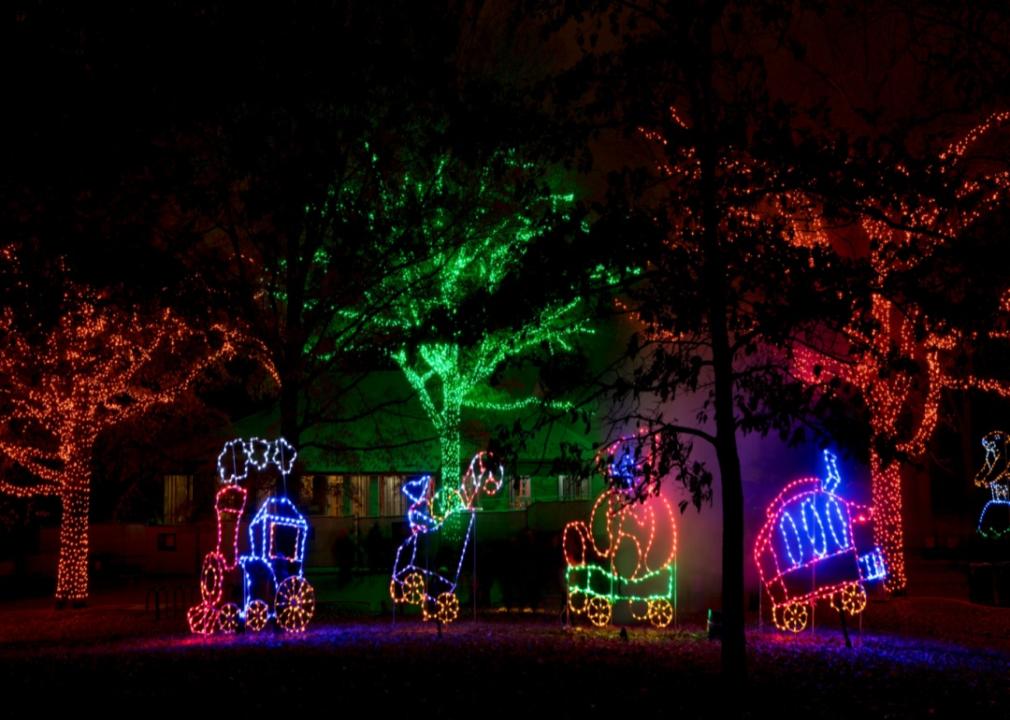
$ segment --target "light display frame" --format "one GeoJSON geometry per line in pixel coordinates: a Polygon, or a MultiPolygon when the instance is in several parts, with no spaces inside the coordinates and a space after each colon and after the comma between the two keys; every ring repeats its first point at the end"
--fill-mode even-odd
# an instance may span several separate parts
{"type": "Polygon", "coordinates": [[[475,542],[474,531],[481,495],[495,496],[504,484],[504,468],[484,450],[474,456],[459,483],[459,489],[442,488],[432,493],[433,481],[429,474],[405,482],[400,491],[412,502],[405,514],[412,533],[397,547],[389,587],[389,593],[394,605],[412,605],[420,607],[422,619],[426,621],[433,620],[446,626],[459,617],[459,602],[456,592],[468,549],[475,542]],[[440,531],[451,516],[467,515],[465,530],[462,534],[458,559],[450,577],[420,562],[418,555],[421,546],[440,531]]]}
{"type": "Polygon", "coordinates": [[[649,438],[640,435],[617,440],[597,455],[597,463],[602,467],[610,485],[594,502],[589,521],[572,521],[563,530],[562,541],[565,563],[565,582],[568,611],[576,616],[585,615],[594,626],[603,627],[610,623],[617,603],[627,603],[634,619],[648,622],[658,628],[666,627],[677,618],[677,523],[669,500],[659,495],[650,495],[641,502],[636,500],[637,486],[643,479],[651,454],[638,452],[649,438]],[[649,557],[656,546],[657,527],[664,523],[669,531],[668,549],[659,552],[657,561],[649,557]],[[618,566],[623,563],[622,548],[627,544],[635,550],[635,565],[630,574],[618,566]],[[597,543],[593,530],[602,519],[607,539],[606,544],[597,543]]]}
{"type": "Polygon", "coordinates": [[[1007,451],[1008,435],[1003,431],[992,431],[984,436],[981,443],[986,453],[983,465],[974,478],[974,483],[977,487],[988,488],[991,492],[991,499],[985,503],[979,515],[976,530],[981,537],[992,540],[997,540],[1010,536],[1010,461],[1010,455],[1007,451]],[[999,508],[1005,508],[1002,527],[998,527],[992,520],[986,521],[990,511],[999,508]]]}
{"type": "Polygon", "coordinates": [[[770,601],[773,624],[781,631],[800,632],[806,627],[814,605],[820,600],[829,600],[833,607],[853,615],[859,614],[866,606],[866,584],[886,578],[886,567],[881,549],[876,546],[864,550],[853,527],[870,523],[873,515],[871,508],[845,499],[837,493],[841,480],[835,455],[826,449],[823,454],[826,470],[825,478],[810,477],[794,480],[785,486],[767,508],[765,522],[755,539],[754,558],[764,593],[770,601]],[[811,518],[817,518],[816,530],[811,518]]]}
{"type": "Polygon", "coordinates": [[[247,534],[250,553],[239,555],[238,543],[248,490],[238,484],[247,479],[251,468],[261,472],[273,464],[285,480],[294,467],[298,452],[283,438],[268,441],[258,438],[247,440],[237,439],[226,442],[218,458],[217,467],[221,486],[215,501],[217,520],[217,545],[204,559],[204,577],[209,579],[201,583],[201,601],[186,613],[191,632],[204,635],[220,632],[230,634],[243,628],[255,632],[262,631],[272,618],[285,631],[298,633],[305,630],[315,611],[315,590],[304,576],[304,560],[310,525],[288,496],[276,495],[266,498],[249,523],[247,534]],[[276,552],[275,532],[278,527],[295,529],[293,557],[276,552]],[[229,580],[241,587],[241,605],[224,601],[224,586],[229,580]],[[222,547],[232,548],[234,561],[227,561],[222,547]],[[225,518],[229,518],[231,537],[225,537],[225,518]]]}

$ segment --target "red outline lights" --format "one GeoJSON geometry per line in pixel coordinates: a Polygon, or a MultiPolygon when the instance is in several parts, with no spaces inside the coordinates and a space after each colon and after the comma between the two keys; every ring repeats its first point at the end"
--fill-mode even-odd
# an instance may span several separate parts
{"type": "Polygon", "coordinates": [[[764,590],[771,601],[773,622],[778,629],[798,632],[806,628],[814,603],[827,598],[834,608],[852,615],[861,613],[866,605],[865,583],[886,578],[885,564],[879,546],[860,551],[862,540],[855,527],[870,523],[872,513],[864,506],[846,500],[836,492],[840,483],[835,455],[824,450],[827,473],[823,480],[813,477],[796,480],[787,485],[766,509],[766,520],[756,539],[754,556],[764,590]]]}
{"type": "Polygon", "coordinates": [[[248,441],[237,439],[226,442],[216,462],[222,485],[214,501],[218,524],[216,548],[205,556],[201,576],[201,602],[189,609],[187,617],[191,632],[201,634],[234,633],[243,627],[254,632],[262,631],[272,617],[285,631],[300,632],[306,628],[315,611],[315,591],[304,577],[304,556],[309,529],[308,522],[288,497],[271,496],[262,503],[248,527],[249,555],[239,555],[238,542],[248,491],[237,484],[248,477],[250,467],[261,472],[273,464],[285,479],[293,468],[297,453],[283,437],[271,442],[254,437],[248,441]],[[277,527],[294,532],[291,548],[278,548],[277,527]],[[241,606],[232,600],[235,586],[241,588],[241,606]]]}
{"type": "MultiPolygon", "coordinates": [[[[892,592],[906,589],[900,464],[896,461],[885,462],[878,450],[881,444],[891,443],[902,457],[922,456],[937,425],[941,391],[975,389],[1010,398],[1010,386],[998,380],[960,373],[944,356],[970,343],[973,339],[939,326],[918,309],[876,292],[870,297],[869,312],[858,309],[864,298],[853,298],[854,320],[841,334],[844,346],[835,352],[796,347],[794,372],[799,379],[811,385],[823,384],[827,392],[833,392],[829,382],[837,379],[858,389],[872,414],[870,452],[875,541],[883,551],[889,572],[884,587],[892,592]]],[[[920,259],[953,242],[983,216],[1005,203],[1010,192],[1010,171],[982,172],[963,180],[964,173],[956,173],[968,150],[986,134],[1010,122],[1010,111],[995,112],[940,154],[934,173],[938,181],[950,177],[956,202],[944,208],[934,197],[920,196],[880,204],[860,222],[868,243],[869,261],[877,276],[877,286],[884,287],[892,274],[912,270],[920,259]]],[[[1010,312],[1010,293],[1001,305],[1002,312],[1010,312]]],[[[1010,337],[1005,331],[993,330],[991,338],[1010,337]]],[[[822,228],[817,233],[821,243],[830,243],[822,228]]]]}
{"type": "Polygon", "coordinates": [[[667,498],[652,494],[640,502],[636,500],[638,485],[651,469],[651,447],[644,447],[656,438],[641,433],[637,438],[622,438],[600,453],[596,459],[612,485],[594,502],[589,522],[572,521],[564,528],[562,541],[566,567],[565,577],[568,607],[574,615],[585,614],[592,624],[602,628],[611,622],[614,604],[628,602],[635,620],[646,620],[657,627],[666,627],[676,617],[677,595],[677,529],[674,515],[667,498]],[[657,543],[657,529],[668,532],[668,540],[657,543]],[[598,543],[594,532],[602,528],[607,541],[598,543]],[[628,556],[630,551],[634,565],[628,570],[628,556]]]}

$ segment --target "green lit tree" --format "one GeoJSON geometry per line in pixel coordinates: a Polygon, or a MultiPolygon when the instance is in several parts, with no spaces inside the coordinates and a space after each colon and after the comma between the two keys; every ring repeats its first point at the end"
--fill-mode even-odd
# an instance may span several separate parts
{"type": "MultiPolygon", "coordinates": [[[[142,302],[154,294],[186,317],[201,317],[209,307],[237,318],[268,349],[280,379],[277,430],[298,447],[338,453],[349,450],[330,429],[354,427],[368,414],[405,400],[409,393],[362,408],[358,397],[375,360],[361,322],[350,322],[337,312],[356,307],[361,319],[373,315],[361,295],[409,262],[405,243],[394,244],[396,258],[385,257],[375,237],[396,238],[397,228],[383,234],[377,174],[388,185],[414,157],[437,158],[447,143],[474,144],[466,128],[479,127],[484,136],[512,146],[515,137],[546,137],[548,133],[526,130],[527,114],[515,70],[504,76],[498,62],[516,54],[516,30],[508,30],[493,12],[465,18],[456,4],[392,0],[382,3],[297,3],[285,7],[279,24],[277,8],[146,6],[133,12],[61,13],[30,1],[10,47],[31,59],[32,73],[19,76],[14,102],[32,110],[16,120],[21,143],[7,143],[10,201],[0,211],[6,239],[41,238],[50,252],[65,257],[86,284],[129,291],[142,302]],[[49,85],[105,101],[100,114],[53,112],[53,107],[28,101],[32,88],[49,85]],[[146,88],[143,99],[123,100],[139,86],[146,88]],[[101,172],[67,171],[66,162],[101,172]],[[371,164],[372,150],[382,156],[382,164],[371,164]],[[84,85],[66,78],[87,75],[84,85]],[[90,36],[86,49],[74,39],[90,36]],[[197,55],[180,49],[200,46],[197,55]]],[[[228,408],[237,418],[263,410],[263,402],[234,393],[228,408]]],[[[391,296],[375,295],[381,307],[391,296]]]]}
{"type": "Polygon", "coordinates": [[[443,155],[422,180],[407,172],[385,187],[381,202],[385,244],[415,247],[420,239],[428,248],[423,259],[405,259],[397,276],[366,292],[366,306],[372,309],[374,325],[386,333],[389,356],[403,372],[439,437],[443,478],[451,477],[461,469],[460,427],[464,410],[513,411],[539,405],[560,408],[565,404],[533,395],[519,400],[491,387],[489,382],[504,363],[537,351],[570,351],[576,338],[592,331],[580,313],[581,298],[562,287],[533,289],[523,285],[522,274],[526,253],[537,244],[580,231],[571,211],[573,195],[550,192],[529,164],[518,162],[515,153],[496,153],[489,161],[475,165],[443,155]]]}

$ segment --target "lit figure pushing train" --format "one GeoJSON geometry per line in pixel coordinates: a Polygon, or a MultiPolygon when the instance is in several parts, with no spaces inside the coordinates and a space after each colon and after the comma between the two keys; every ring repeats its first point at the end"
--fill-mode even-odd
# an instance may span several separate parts
{"type": "Polygon", "coordinates": [[[458,617],[460,604],[455,594],[467,549],[472,540],[480,495],[495,495],[502,488],[504,471],[501,465],[493,461],[488,453],[480,452],[472,460],[457,489],[446,485],[435,491],[431,476],[427,475],[407,481],[401,489],[411,503],[406,512],[411,534],[397,549],[389,590],[394,603],[420,606],[423,620],[433,619],[442,624],[449,624],[458,617]],[[451,574],[443,574],[427,566],[428,548],[419,559],[417,550],[441,532],[445,523],[457,515],[465,515],[466,529],[463,535],[457,562],[451,574]]]}

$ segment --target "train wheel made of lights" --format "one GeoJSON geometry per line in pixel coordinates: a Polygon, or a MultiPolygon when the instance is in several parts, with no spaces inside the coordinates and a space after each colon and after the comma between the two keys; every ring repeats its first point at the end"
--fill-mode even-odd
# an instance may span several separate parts
{"type": "Polygon", "coordinates": [[[302,632],[306,628],[314,613],[315,605],[315,594],[313,588],[303,577],[293,576],[284,580],[278,588],[275,603],[275,612],[278,624],[285,630],[291,632],[302,632]]]}
{"type": "Polygon", "coordinates": [[[857,615],[865,609],[867,602],[867,597],[866,592],[861,583],[849,583],[831,597],[831,604],[834,609],[845,612],[851,615],[857,615]]]}
{"type": "Polygon", "coordinates": [[[187,619],[191,632],[198,634],[212,634],[216,626],[217,614],[217,609],[214,605],[204,602],[202,602],[190,608],[187,612],[187,619]]]}
{"type": "Polygon", "coordinates": [[[460,605],[458,598],[453,592],[444,592],[437,597],[435,607],[434,619],[444,624],[448,625],[458,618],[460,605]]]}
{"type": "Polygon", "coordinates": [[[426,596],[424,577],[420,572],[411,572],[405,576],[402,585],[402,590],[403,602],[411,604],[420,605],[424,603],[426,596]]]}
{"type": "Polygon", "coordinates": [[[586,611],[587,607],[587,596],[582,590],[576,589],[568,592],[568,606],[570,611],[574,614],[580,614],[586,611]]]}
{"type": "Polygon", "coordinates": [[[220,607],[217,618],[217,629],[223,633],[228,634],[234,634],[238,629],[239,625],[240,609],[235,603],[227,603],[220,607]]]}
{"type": "Polygon", "coordinates": [[[653,600],[648,603],[647,617],[651,624],[658,628],[665,628],[672,622],[674,615],[674,610],[672,605],[668,599],[659,599],[653,600]]]}
{"type": "Polygon", "coordinates": [[[269,607],[266,602],[260,599],[254,599],[247,605],[245,613],[245,623],[247,629],[253,632],[260,632],[266,627],[269,617],[269,607]]]}
{"type": "Polygon", "coordinates": [[[649,613],[651,605],[651,601],[641,600],[633,600],[635,601],[630,601],[628,605],[632,618],[637,621],[645,621],[649,619],[649,613]]]}
{"type": "Polygon", "coordinates": [[[221,599],[223,590],[225,566],[224,560],[220,553],[213,552],[206,555],[202,564],[200,588],[202,601],[210,605],[216,605],[221,599]]]}
{"type": "Polygon", "coordinates": [[[606,598],[599,596],[594,596],[589,599],[586,609],[588,619],[597,627],[604,627],[610,623],[612,615],[612,608],[611,604],[606,598]]]}
{"type": "Polygon", "coordinates": [[[798,633],[806,627],[809,617],[809,609],[806,603],[791,603],[773,608],[773,619],[775,624],[778,629],[798,633]]]}

